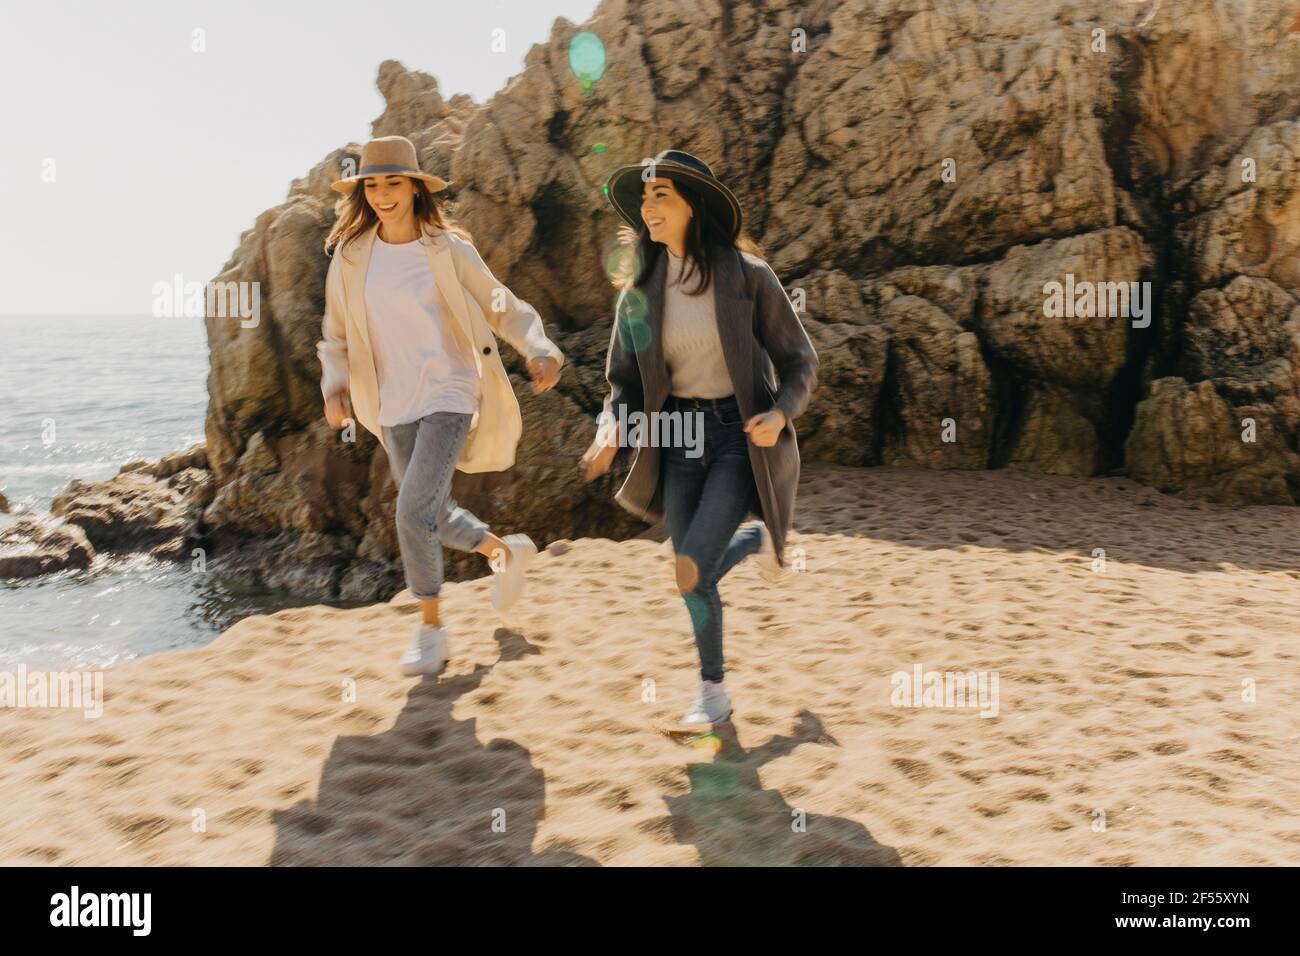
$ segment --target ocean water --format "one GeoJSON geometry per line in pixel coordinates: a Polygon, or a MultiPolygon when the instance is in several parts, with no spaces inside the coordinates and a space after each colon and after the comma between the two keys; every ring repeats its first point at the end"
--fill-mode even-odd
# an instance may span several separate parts
{"type": "MultiPolygon", "coordinates": [[[[146,317],[40,317],[0,316],[0,487],[14,509],[47,512],[53,496],[73,478],[99,480],[113,476],[121,465],[140,458],[153,460],[202,440],[206,404],[207,348],[202,320],[146,317]]],[[[231,592],[209,576],[191,573],[188,564],[155,561],[143,555],[100,556],[90,568],[22,581],[0,579],[0,671],[21,663],[32,669],[87,669],[111,666],[150,653],[203,646],[240,618],[305,603],[281,595],[231,592]]]]}

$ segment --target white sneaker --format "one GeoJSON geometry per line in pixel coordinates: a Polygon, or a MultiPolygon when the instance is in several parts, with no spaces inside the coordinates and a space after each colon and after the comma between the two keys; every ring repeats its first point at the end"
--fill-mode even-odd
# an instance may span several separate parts
{"type": "Polygon", "coordinates": [[[495,572],[492,591],[492,604],[499,614],[503,614],[512,609],[522,595],[525,583],[524,573],[528,565],[537,557],[538,548],[526,534],[505,535],[501,540],[510,548],[510,556],[503,570],[495,572]]]}
{"type": "Polygon", "coordinates": [[[765,523],[761,521],[756,521],[760,531],[760,548],[756,555],[761,576],[770,583],[780,583],[786,578],[788,569],[781,566],[777,561],[773,541],[765,523]]]}
{"type": "Polygon", "coordinates": [[[449,645],[447,628],[440,626],[422,625],[418,628],[413,642],[401,658],[402,673],[406,676],[434,676],[444,669],[449,659],[449,645]]]}
{"type": "Polygon", "coordinates": [[[692,705],[686,712],[679,723],[681,727],[689,729],[698,727],[702,730],[708,729],[714,724],[727,722],[732,712],[731,701],[722,681],[714,681],[701,680],[699,689],[692,705]]]}

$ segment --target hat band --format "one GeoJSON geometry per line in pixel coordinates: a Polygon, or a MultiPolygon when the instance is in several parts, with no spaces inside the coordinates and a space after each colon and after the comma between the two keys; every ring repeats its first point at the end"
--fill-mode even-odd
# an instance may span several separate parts
{"type": "Polygon", "coordinates": [[[711,180],[716,181],[716,177],[710,173],[692,166],[672,160],[665,160],[642,165],[643,168],[665,169],[670,171],[675,170],[687,171],[694,174],[711,180]]]}
{"type": "Polygon", "coordinates": [[[360,177],[365,177],[380,174],[394,173],[409,174],[423,172],[401,164],[390,164],[388,165],[377,165],[362,167],[356,175],[360,177]]]}

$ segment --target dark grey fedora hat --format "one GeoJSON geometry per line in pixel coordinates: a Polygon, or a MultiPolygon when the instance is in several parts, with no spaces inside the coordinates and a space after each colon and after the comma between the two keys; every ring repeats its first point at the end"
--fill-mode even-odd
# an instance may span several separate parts
{"type": "Polygon", "coordinates": [[[742,221],[741,208],[734,194],[716,178],[708,165],[691,154],[676,149],[666,149],[652,159],[647,159],[638,164],[620,167],[610,175],[605,185],[605,194],[620,216],[636,229],[645,228],[640,213],[645,173],[647,178],[666,178],[695,187],[733,241],[739,234],[742,221]],[[647,166],[653,168],[647,174],[647,166]]]}

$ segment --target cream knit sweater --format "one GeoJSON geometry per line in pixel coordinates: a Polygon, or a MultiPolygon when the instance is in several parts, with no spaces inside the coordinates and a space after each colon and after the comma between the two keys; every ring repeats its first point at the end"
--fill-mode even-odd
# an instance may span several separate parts
{"type": "MultiPolygon", "coordinates": [[[[725,361],[714,308],[714,290],[710,288],[698,295],[691,295],[683,290],[681,281],[684,270],[684,260],[675,256],[665,247],[668,263],[663,302],[662,330],[664,355],[671,379],[671,393],[676,396],[708,399],[723,398],[735,393],[725,361]]],[[[699,281],[697,272],[686,279],[686,289],[695,289],[699,281]]]]}

